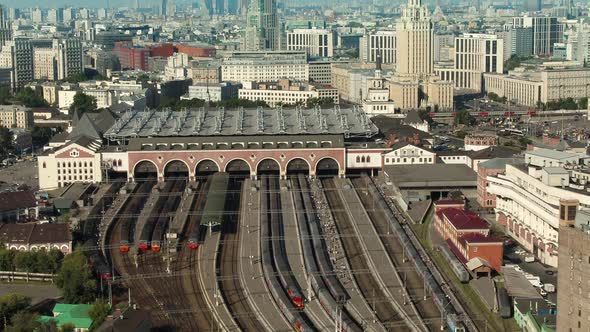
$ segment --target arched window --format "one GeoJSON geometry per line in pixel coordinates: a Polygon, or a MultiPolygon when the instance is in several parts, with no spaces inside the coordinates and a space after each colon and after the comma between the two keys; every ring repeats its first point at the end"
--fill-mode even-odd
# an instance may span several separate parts
{"type": "Polygon", "coordinates": [[[68,167],[71,167],[71,162],[68,162],[68,167]]]}
{"type": "Polygon", "coordinates": [[[57,167],[59,168],[60,167],[60,163],[58,161],[57,163],[57,167]]]}
{"type": "Polygon", "coordinates": [[[359,163],[360,163],[360,156],[357,156],[356,158],[356,162],[359,163]]]}
{"type": "Polygon", "coordinates": [[[118,161],[118,166],[121,167],[122,165],[122,161],[120,158],[118,161]]]}
{"type": "Polygon", "coordinates": [[[370,156],[367,156],[366,161],[368,163],[370,163],[370,156]]]}
{"type": "Polygon", "coordinates": [[[46,168],[46,162],[43,162],[42,167],[42,168],[46,168]]]}
{"type": "Polygon", "coordinates": [[[363,163],[365,163],[365,156],[362,156],[361,161],[363,163]]]}

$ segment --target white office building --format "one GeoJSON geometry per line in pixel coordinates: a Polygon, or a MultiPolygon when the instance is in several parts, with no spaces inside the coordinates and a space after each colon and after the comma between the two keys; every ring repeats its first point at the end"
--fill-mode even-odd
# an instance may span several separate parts
{"type": "Polygon", "coordinates": [[[294,29],[293,31],[287,33],[287,50],[292,51],[306,51],[310,56],[321,57],[333,57],[333,34],[331,31],[324,29],[294,29]]]}

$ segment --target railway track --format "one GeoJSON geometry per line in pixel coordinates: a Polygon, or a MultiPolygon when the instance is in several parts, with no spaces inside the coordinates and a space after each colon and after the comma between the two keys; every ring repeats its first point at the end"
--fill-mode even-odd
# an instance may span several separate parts
{"type": "MultiPolygon", "coordinates": [[[[125,277],[137,275],[138,271],[128,253],[121,253],[118,249],[121,240],[122,228],[124,223],[132,223],[134,218],[124,217],[116,217],[109,239],[109,247],[108,251],[112,264],[118,275],[125,277]]],[[[152,320],[155,325],[163,325],[167,320],[163,313],[158,306],[150,287],[143,279],[133,279],[125,281],[125,284],[131,293],[132,301],[138,304],[142,308],[151,312],[152,320]]],[[[131,215],[138,210],[141,209],[145,194],[149,193],[156,181],[146,181],[139,184],[131,194],[128,200],[121,209],[119,215],[124,216],[131,215]]]]}
{"type": "Polygon", "coordinates": [[[217,261],[217,266],[221,280],[219,284],[221,293],[225,300],[231,313],[239,327],[243,331],[264,331],[264,326],[254,314],[254,311],[248,303],[244,289],[239,279],[234,277],[239,274],[238,262],[239,240],[240,201],[240,191],[244,180],[234,179],[230,179],[228,195],[226,197],[225,213],[226,212],[222,228],[223,242],[220,243],[217,261]]]}
{"type": "Polygon", "coordinates": [[[405,257],[404,250],[394,234],[384,213],[372,199],[367,190],[367,178],[363,177],[351,178],[351,181],[376,230],[380,237],[383,244],[396,269],[401,270],[400,276],[405,282],[405,286],[411,300],[414,304],[420,316],[431,332],[440,327],[440,312],[433,300],[426,300],[427,296],[424,281],[420,275],[415,270],[413,263],[405,257]]]}
{"type": "MultiPolygon", "coordinates": [[[[338,195],[336,186],[333,179],[326,178],[321,180],[325,190],[325,194],[336,224],[338,231],[340,235],[347,234],[341,237],[344,249],[351,268],[356,271],[371,271],[357,236],[351,236],[355,231],[347,214],[341,197],[338,195]]],[[[412,331],[404,322],[403,319],[396,311],[392,304],[387,301],[382,301],[387,297],[373,274],[366,274],[355,274],[354,276],[362,294],[371,308],[375,313],[380,322],[386,327],[391,326],[395,326],[395,331],[412,331]]]]}
{"type": "Polygon", "coordinates": [[[180,250],[176,263],[173,267],[174,272],[180,272],[181,276],[181,283],[185,293],[192,308],[196,308],[194,315],[196,330],[200,331],[213,330],[216,326],[213,318],[210,313],[206,300],[204,298],[204,294],[197,279],[199,275],[198,255],[196,250],[190,250],[187,244],[190,235],[195,227],[199,227],[200,221],[200,211],[202,211],[206,198],[208,183],[206,179],[198,183],[197,194],[193,201],[190,209],[189,218],[184,235],[179,242],[180,250]]]}

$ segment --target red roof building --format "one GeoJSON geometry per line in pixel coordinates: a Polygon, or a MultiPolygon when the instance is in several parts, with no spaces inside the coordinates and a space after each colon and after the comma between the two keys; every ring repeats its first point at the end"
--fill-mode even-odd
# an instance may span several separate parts
{"type": "Polygon", "coordinates": [[[447,243],[452,251],[458,258],[462,262],[472,271],[477,273],[482,272],[491,273],[492,269],[498,272],[501,271],[503,252],[503,244],[502,240],[489,236],[490,232],[489,225],[474,212],[451,207],[451,208],[442,209],[436,212],[434,218],[435,227],[440,235],[447,243]]]}

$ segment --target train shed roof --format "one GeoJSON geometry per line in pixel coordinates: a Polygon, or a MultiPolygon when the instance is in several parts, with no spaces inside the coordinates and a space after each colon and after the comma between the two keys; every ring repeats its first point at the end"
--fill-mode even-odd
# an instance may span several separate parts
{"type": "Polygon", "coordinates": [[[137,137],[169,137],[257,135],[304,135],[341,134],[345,137],[371,137],[377,135],[379,130],[368,117],[359,107],[343,108],[336,106],[331,109],[322,109],[318,107],[311,109],[299,107],[291,109],[283,109],[279,107],[273,109],[259,107],[255,109],[235,108],[237,109],[209,108],[187,109],[180,111],[163,110],[129,111],[123,114],[106,133],[105,137],[113,140],[137,137]]]}

